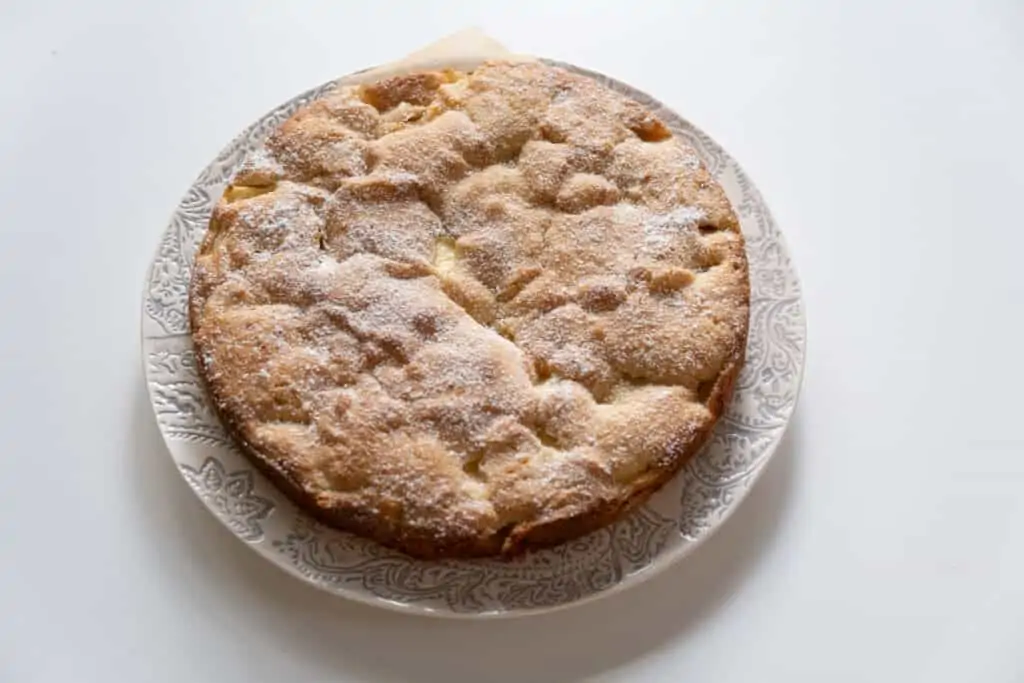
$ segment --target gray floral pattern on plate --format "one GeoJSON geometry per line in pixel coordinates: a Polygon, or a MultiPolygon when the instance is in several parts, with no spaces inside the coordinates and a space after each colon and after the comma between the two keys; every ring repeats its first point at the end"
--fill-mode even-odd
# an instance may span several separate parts
{"type": "Polygon", "coordinates": [[[298,510],[237,451],[211,408],[198,374],[188,333],[187,302],[191,265],[217,198],[247,153],[258,148],[271,130],[300,107],[334,87],[333,81],[307,92],[273,110],[235,139],[200,175],[185,196],[163,234],[144,292],[142,321],[146,379],[158,424],[181,474],[214,515],[258,553],[298,577],[332,593],[387,607],[444,615],[499,616],[557,609],[626,587],[681,558],[720,525],[744,498],[776,447],[795,406],[804,359],[805,324],[798,280],[780,233],[757,190],[735,161],[710,137],[649,96],[611,78],[569,65],[551,62],[586,75],[645,104],[677,133],[692,143],[736,206],[746,240],[751,272],[751,311],[747,359],[732,402],[707,446],[647,504],[617,524],[574,541],[508,561],[496,560],[422,562],[360,538],[322,526],[298,510]]]}
{"type": "Polygon", "coordinates": [[[274,504],[270,499],[259,496],[253,492],[254,480],[254,472],[246,469],[229,472],[225,471],[223,464],[215,457],[208,457],[198,470],[184,463],[179,466],[184,478],[200,496],[216,513],[236,535],[248,542],[257,542],[263,539],[264,533],[261,524],[274,509],[274,504]]]}

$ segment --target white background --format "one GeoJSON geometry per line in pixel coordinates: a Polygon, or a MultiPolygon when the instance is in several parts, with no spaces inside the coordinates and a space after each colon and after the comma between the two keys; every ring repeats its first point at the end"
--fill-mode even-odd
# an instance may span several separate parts
{"type": "Polygon", "coordinates": [[[7,1],[0,6],[0,645],[0,681],[484,682],[661,681],[1024,681],[1024,441],[1021,436],[1024,239],[1024,4],[1019,0],[892,2],[764,1],[407,3],[7,1]],[[810,345],[803,394],[791,431],[764,477],[733,519],[697,553],[648,584],[587,606],[544,617],[489,623],[446,622],[391,614],[326,596],[283,574],[237,542],[205,511],[179,478],[160,440],[140,376],[139,303],[146,269],[169,214],[198,171],[243,127],[288,97],[343,73],[394,58],[471,23],[514,48],[601,70],[655,95],[709,132],[741,162],[759,186],[788,238],[805,290],[810,345]]]}

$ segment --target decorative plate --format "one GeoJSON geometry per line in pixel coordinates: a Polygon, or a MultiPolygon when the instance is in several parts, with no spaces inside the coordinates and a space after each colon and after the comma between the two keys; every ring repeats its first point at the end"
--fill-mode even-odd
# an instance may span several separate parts
{"type": "Polygon", "coordinates": [[[805,325],[798,281],[782,237],[757,190],[736,162],[711,138],[649,96],[611,78],[569,65],[554,63],[593,78],[647,106],[694,146],[725,190],[738,213],[747,242],[752,291],[747,359],[731,404],[706,447],[648,503],[617,524],[568,543],[511,560],[418,561],[355,536],[324,527],[301,512],[238,452],[211,409],[197,371],[188,329],[187,300],[191,266],[214,205],[246,153],[260,145],[270,131],[300,107],[324,94],[334,82],[315,88],[274,109],[235,139],[198,177],[171,218],[150,271],[143,299],[142,341],[146,379],[159,427],[180,473],[215,516],[257,553],[294,575],[334,594],[393,609],[447,616],[506,616],[553,610],[629,587],[680,559],[710,535],[733,512],[755,482],[779,442],[796,403],[804,359],[805,325]]]}

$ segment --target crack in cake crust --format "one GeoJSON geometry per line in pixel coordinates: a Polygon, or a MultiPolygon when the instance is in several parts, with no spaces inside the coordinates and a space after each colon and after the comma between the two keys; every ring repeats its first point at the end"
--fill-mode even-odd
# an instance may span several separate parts
{"type": "Polygon", "coordinates": [[[540,63],[495,63],[468,73],[419,73],[335,91],[299,111],[272,134],[264,150],[247,159],[216,208],[193,271],[189,315],[200,368],[218,413],[248,456],[297,503],[323,521],[422,557],[503,555],[575,537],[614,520],[670,478],[705,441],[730,394],[746,348],[749,288],[743,241],[729,201],[690,148],[641,106],[582,77],[540,63]]]}

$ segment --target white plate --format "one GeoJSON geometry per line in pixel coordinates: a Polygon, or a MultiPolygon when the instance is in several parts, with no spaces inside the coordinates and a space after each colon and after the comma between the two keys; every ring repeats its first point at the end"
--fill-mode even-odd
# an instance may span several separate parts
{"type": "Polygon", "coordinates": [[[202,173],[186,194],[165,230],[143,295],[142,340],[146,378],[157,420],[171,455],[186,481],[220,521],[264,558],[317,587],[359,601],[405,611],[447,616],[505,616],[553,610],[623,589],[678,561],[722,524],[744,498],[778,444],[796,403],[804,359],[805,325],[798,281],[782,237],[755,187],[732,158],[708,136],[646,94],[610,78],[569,65],[559,65],[589,76],[645,105],[694,146],[727,193],[739,215],[747,241],[752,293],[747,359],[732,402],[705,449],[645,505],[619,523],[566,544],[509,561],[493,560],[427,562],[414,560],[369,541],[321,526],[299,510],[261,475],[233,445],[211,409],[197,373],[188,330],[187,297],[191,266],[214,204],[246,153],[261,144],[268,133],[299,108],[329,90],[333,82],[310,91],[274,109],[234,140],[202,173]]]}

